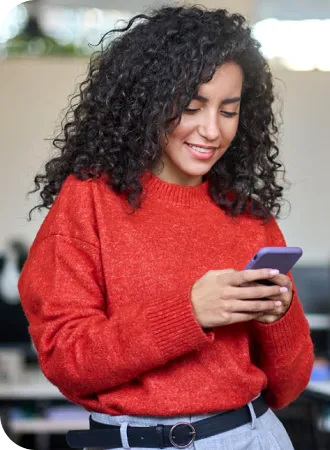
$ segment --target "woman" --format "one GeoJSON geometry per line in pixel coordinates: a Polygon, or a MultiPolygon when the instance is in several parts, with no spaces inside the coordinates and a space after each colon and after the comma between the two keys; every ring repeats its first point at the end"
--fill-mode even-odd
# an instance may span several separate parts
{"type": "Polygon", "coordinates": [[[36,190],[43,183],[41,207],[51,208],[32,246],[18,286],[43,373],[70,400],[91,411],[91,431],[70,436],[69,442],[78,447],[126,448],[265,449],[293,449],[290,439],[270,408],[282,408],[295,399],[308,383],[313,361],[313,349],[302,307],[293,289],[292,278],[267,268],[260,270],[242,270],[260,247],[286,245],[275,218],[281,210],[282,188],[275,179],[279,170],[276,121],[271,108],[274,100],[272,78],[268,66],[243,17],[223,10],[208,11],[200,7],[163,7],[149,16],[139,15],[91,61],[87,79],[82,85],[60,135],[53,143],[62,152],[46,164],[46,174],[35,176],[36,190]],[[272,285],[257,283],[271,278],[272,285]]]}

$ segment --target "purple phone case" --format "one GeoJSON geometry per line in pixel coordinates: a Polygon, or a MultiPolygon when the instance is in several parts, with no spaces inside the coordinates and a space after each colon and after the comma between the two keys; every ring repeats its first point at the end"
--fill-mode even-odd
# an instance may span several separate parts
{"type": "Polygon", "coordinates": [[[298,247],[265,247],[259,250],[258,252],[252,259],[245,268],[245,270],[249,269],[253,269],[270,268],[277,269],[283,274],[287,274],[301,257],[303,253],[302,249],[298,247]]]}

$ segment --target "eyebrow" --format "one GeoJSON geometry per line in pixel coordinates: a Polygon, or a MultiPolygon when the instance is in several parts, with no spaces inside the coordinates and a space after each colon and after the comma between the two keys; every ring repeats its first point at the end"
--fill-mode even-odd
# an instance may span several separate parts
{"type": "MultiPolygon", "coordinates": [[[[227,98],[222,101],[221,104],[224,105],[235,103],[237,103],[241,101],[241,97],[234,97],[232,98],[227,98]]],[[[209,100],[208,98],[198,94],[197,94],[192,98],[203,103],[207,103],[209,100]]]]}

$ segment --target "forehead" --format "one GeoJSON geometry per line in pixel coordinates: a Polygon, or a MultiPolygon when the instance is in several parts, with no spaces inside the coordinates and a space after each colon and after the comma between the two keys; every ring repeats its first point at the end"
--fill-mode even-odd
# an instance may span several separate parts
{"type": "Polygon", "coordinates": [[[240,94],[242,88],[243,78],[243,73],[241,67],[234,63],[227,63],[217,68],[211,80],[207,83],[203,83],[200,85],[199,94],[207,96],[207,94],[212,94],[212,97],[216,93],[227,95],[228,94],[240,94]]]}

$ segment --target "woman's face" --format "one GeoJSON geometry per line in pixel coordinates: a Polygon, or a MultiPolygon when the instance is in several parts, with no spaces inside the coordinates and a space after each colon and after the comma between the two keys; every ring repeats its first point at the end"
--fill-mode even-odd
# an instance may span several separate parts
{"type": "Polygon", "coordinates": [[[217,69],[211,81],[201,85],[197,96],[191,102],[182,115],[181,123],[172,133],[168,134],[168,142],[164,139],[163,155],[162,159],[164,166],[161,173],[157,172],[157,176],[167,182],[182,185],[193,186],[202,183],[202,178],[223,155],[236,135],[239,119],[240,102],[243,78],[241,68],[234,63],[227,63],[217,69]]]}

